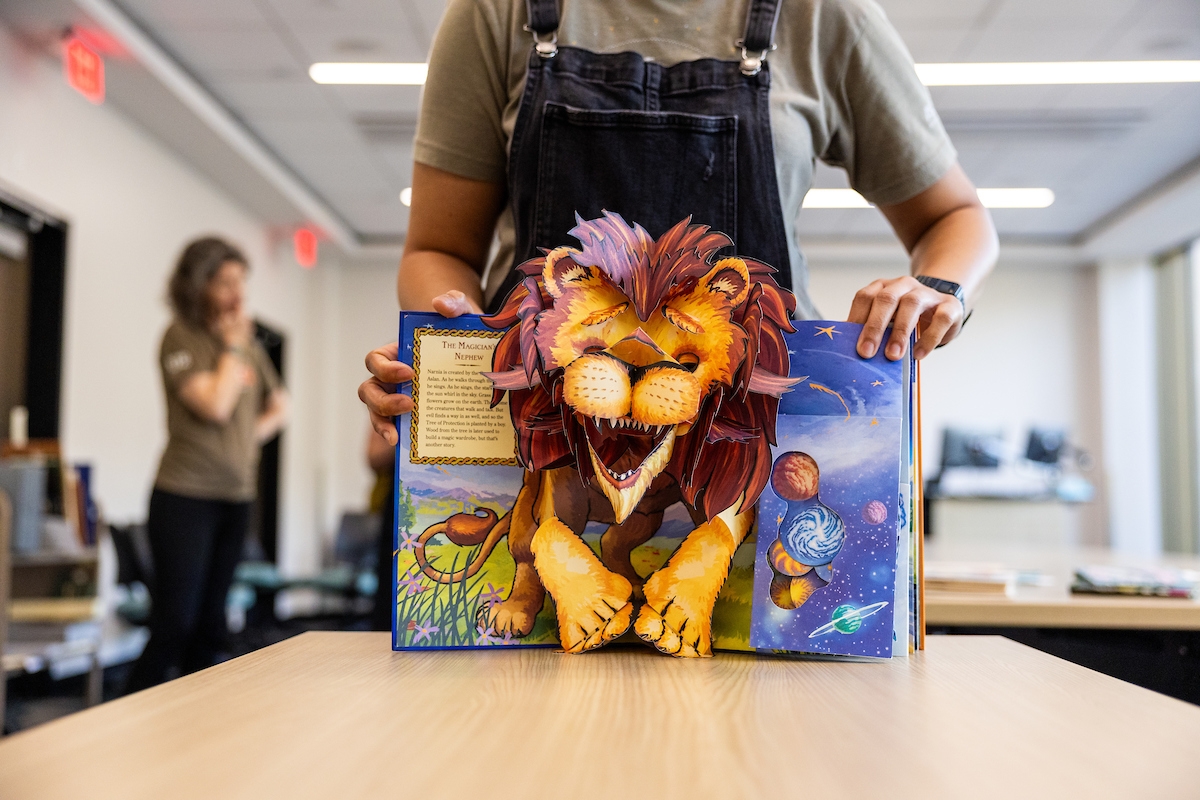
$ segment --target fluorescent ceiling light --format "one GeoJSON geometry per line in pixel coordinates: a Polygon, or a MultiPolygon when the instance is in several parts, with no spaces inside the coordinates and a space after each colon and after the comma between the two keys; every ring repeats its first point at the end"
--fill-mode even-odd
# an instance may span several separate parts
{"type": "MultiPolygon", "coordinates": [[[[1164,83],[1200,82],[1200,60],[1177,60],[1170,61],[1018,62],[923,63],[915,65],[918,75],[927,86],[1048,85],[1081,84],[1164,83]]],[[[396,85],[422,85],[426,80],[427,64],[412,62],[321,62],[310,66],[309,75],[316,83],[327,84],[396,85]]]]}
{"type": "Polygon", "coordinates": [[[1047,188],[981,188],[976,191],[984,206],[990,208],[1046,208],[1053,204],[1055,197],[1054,192],[1047,188]]]}
{"type": "Polygon", "coordinates": [[[872,205],[854,189],[823,189],[815,188],[809,190],[803,199],[802,208],[868,208],[872,205]]]}
{"type": "MultiPolygon", "coordinates": [[[[980,188],[977,193],[984,206],[990,208],[1045,208],[1053,204],[1055,197],[1053,191],[1047,188],[980,188]]],[[[809,189],[801,207],[808,208],[841,209],[870,208],[871,204],[856,191],[849,189],[809,189]]]]}
{"type": "Polygon", "coordinates": [[[1169,83],[1200,82],[1200,60],[1180,60],[1176,61],[1101,61],[1079,62],[1022,62],[928,63],[916,65],[917,74],[926,86],[966,86],[1169,83]]]}
{"type": "Polygon", "coordinates": [[[400,202],[406,207],[411,206],[412,194],[412,187],[407,187],[402,189],[399,195],[400,202]]]}
{"type": "Polygon", "coordinates": [[[423,63],[378,62],[323,62],[313,64],[309,70],[310,77],[318,84],[361,85],[421,85],[425,82],[428,65],[423,63]]]}

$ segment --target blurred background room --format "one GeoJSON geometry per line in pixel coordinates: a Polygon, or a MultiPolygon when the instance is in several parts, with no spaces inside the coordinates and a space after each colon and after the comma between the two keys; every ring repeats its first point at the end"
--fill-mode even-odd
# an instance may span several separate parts
{"type": "MultiPolygon", "coordinates": [[[[7,687],[6,732],[16,731],[118,695],[144,645],[153,579],[146,535],[147,502],[167,433],[157,346],[171,318],[165,284],[184,245],[212,233],[237,244],[250,263],[246,296],[256,334],[291,393],[291,423],[264,449],[249,537],[226,602],[232,657],[310,628],[369,629],[376,624],[379,476],[370,465],[367,415],[356,395],[366,352],[397,335],[396,267],[405,238],[414,132],[425,62],[443,0],[0,0],[0,532],[10,540],[0,551],[0,630],[7,687]]],[[[1200,251],[1200,3],[1181,0],[879,0],[908,46],[960,156],[1001,234],[1000,262],[959,341],[921,364],[922,430],[930,588],[926,605],[933,633],[998,632],[1149,687],[1200,703],[1200,606],[1188,597],[1200,549],[1200,407],[1196,309],[1200,251]],[[1087,567],[1172,568],[1156,576],[1188,586],[1178,607],[1154,597],[1132,612],[1093,605],[1060,620],[1044,609],[1069,605],[1087,567]]],[[[844,172],[819,164],[801,219],[813,298],[824,317],[844,319],[855,291],[876,277],[906,273],[909,261],[881,215],[848,187],[844,172]]]]}

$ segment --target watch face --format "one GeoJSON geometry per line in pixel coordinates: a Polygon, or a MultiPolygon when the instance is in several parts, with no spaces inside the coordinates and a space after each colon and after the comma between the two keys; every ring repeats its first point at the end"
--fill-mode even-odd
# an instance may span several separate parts
{"type": "Polygon", "coordinates": [[[936,291],[954,296],[962,302],[964,293],[960,284],[947,280],[926,276],[915,276],[918,281],[936,291]]]}

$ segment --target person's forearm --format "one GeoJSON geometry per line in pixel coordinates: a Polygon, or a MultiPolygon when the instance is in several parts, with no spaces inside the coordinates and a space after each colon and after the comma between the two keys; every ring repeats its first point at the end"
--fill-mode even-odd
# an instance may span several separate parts
{"type": "Polygon", "coordinates": [[[479,274],[466,262],[452,255],[432,250],[418,250],[405,253],[401,261],[398,276],[398,295],[401,309],[415,311],[433,311],[432,299],[449,291],[461,291],[477,310],[482,308],[483,296],[479,274]]]}
{"type": "Polygon", "coordinates": [[[244,388],[244,382],[242,376],[245,365],[241,358],[233,352],[226,351],[220,356],[211,389],[210,408],[213,418],[223,422],[230,419],[244,388]]]}
{"type": "Polygon", "coordinates": [[[215,370],[194,374],[179,390],[180,399],[192,412],[206,420],[220,424],[228,422],[239,399],[244,386],[243,373],[245,366],[239,357],[231,352],[224,352],[219,359],[215,370]]]}
{"type": "Polygon", "coordinates": [[[984,280],[994,267],[998,253],[997,236],[989,214],[982,206],[968,206],[954,210],[940,219],[924,233],[913,248],[911,254],[912,274],[939,278],[960,284],[964,290],[966,311],[970,310],[976,301],[984,280]]]}
{"type": "Polygon", "coordinates": [[[267,442],[277,434],[285,426],[289,416],[290,408],[289,398],[285,391],[280,389],[273,392],[270,397],[266,411],[257,418],[255,426],[255,438],[261,444],[267,442]]]}

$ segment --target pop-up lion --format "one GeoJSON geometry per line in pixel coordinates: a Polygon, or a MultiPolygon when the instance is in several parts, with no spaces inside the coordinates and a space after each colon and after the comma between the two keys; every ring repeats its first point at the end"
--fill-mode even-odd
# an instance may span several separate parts
{"type": "Polygon", "coordinates": [[[501,635],[527,636],[548,590],[555,604],[560,642],[568,653],[596,649],[633,628],[638,636],[663,652],[679,656],[711,656],[711,615],[735,552],[753,525],[755,504],[770,475],[779,396],[791,387],[784,334],[795,300],[774,281],[771,267],[742,257],[717,258],[718,251],[733,244],[728,237],[685,219],[656,240],[613,213],[583,222],[570,232],[582,248],[559,247],[518,267],[525,278],[486,324],[505,331],[493,359],[494,404],[508,394],[520,462],[527,472],[511,512],[482,526],[479,516],[458,515],[437,528],[482,547],[473,564],[453,576],[436,571],[417,550],[424,574],[442,582],[472,574],[506,533],[517,570],[509,597],[483,610],[481,624],[501,635]],[[654,536],[668,506],[684,502],[695,526],[665,565],[643,579],[631,565],[630,552],[654,536]],[[598,556],[581,537],[588,521],[606,524],[598,556]]]}

